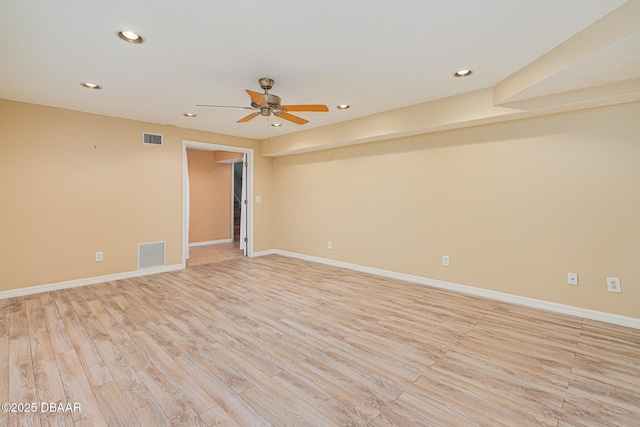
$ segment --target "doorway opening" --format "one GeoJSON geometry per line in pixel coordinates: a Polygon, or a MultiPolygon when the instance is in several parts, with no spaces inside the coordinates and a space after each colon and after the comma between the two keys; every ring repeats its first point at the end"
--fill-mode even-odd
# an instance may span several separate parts
{"type": "MultiPolygon", "coordinates": [[[[253,149],[200,142],[196,141],[183,140],[182,149],[183,164],[182,166],[183,184],[182,213],[182,264],[183,268],[187,266],[187,260],[191,258],[191,252],[201,260],[194,258],[188,263],[202,263],[202,257],[206,257],[207,251],[213,254],[213,261],[227,257],[233,258],[238,256],[230,255],[234,247],[241,247],[243,255],[252,257],[254,252],[253,227],[253,149]],[[229,157],[217,161],[217,163],[231,163],[230,173],[230,199],[231,205],[225,213],[230,216],[226,230],[230,232],[224,239],[203,241],[201,236],[197,238],[201,242],[190,242],[190,209],[193,204],[191,198],[191,189],[189,174],[189,162],[187,149],[191,155],[193,160],[194,153],[211,152],[211,159],[216,152],[229,157]],[[236,167],[242,174],[240,180],[236,180],[233,171],[236,167]]],[[[192,237],[197,233],[191,233],[192,237]]]]}

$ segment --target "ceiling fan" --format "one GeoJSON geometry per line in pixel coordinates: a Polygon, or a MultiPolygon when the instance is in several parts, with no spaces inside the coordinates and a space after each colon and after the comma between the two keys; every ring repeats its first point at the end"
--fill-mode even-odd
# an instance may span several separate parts
{"type": "Polygon", "coordinates": [[[247,122],[258,116],[269,116],[273,115],[300,125],[308,123],[308,120],[289,113],[292,112],[329,112],[328,106],[319,104],[305,105],[282,105],[280,97],[267,92],[274,86],[274,80],[270,78],[261,78],[258,80],[260,87],[265,91],[262,94],[251,90],[245,90],[251,99],[251,107],[212,105],[201,104],[196,106],[203,107],[238,108],[254,110],[254,112],[238,120],[237,123],[242,123],[247,122]]]}

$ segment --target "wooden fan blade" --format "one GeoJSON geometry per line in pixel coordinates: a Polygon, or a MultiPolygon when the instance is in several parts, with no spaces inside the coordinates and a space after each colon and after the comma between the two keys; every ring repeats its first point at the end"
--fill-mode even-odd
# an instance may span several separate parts
{"type": "Polygon", "coordinates": [[[249,95],[253,101],[262,106],[268,106],[268,103],[263,94],[249,90],[245,90],[249,95]]]}
{"type": "Polygon", "coordinates": [[[282,107],[287,111],[306,112],[328,112],[329,110],[326,105],[287,105],[282,107]]]}
{"type": "Polygon", "coordinates": [[[252,109],[251,107],[241,106],[235,106],[219,105],[199,104],[197,104],[196,107],[208,107],[227,108],[231,108],[248,109],[252,109]]]}
{"type": "Polygon", "coordinates": [[[237,121],[237,123],[240,123],[247,122],[252,119],[260,115],[260,113],[256,112],[248,115],[237,121]]]}
{"type": "Polygon", "coordinates": [[[277,116],[281,118],[292,122],[301,125],[308,123],[308,120],[302,118],[285,112],[278,114],[277,116]]]}

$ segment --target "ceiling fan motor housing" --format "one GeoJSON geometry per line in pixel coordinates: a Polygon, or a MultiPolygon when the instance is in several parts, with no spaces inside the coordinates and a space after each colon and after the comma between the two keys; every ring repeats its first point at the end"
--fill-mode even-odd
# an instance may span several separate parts
{"type": "Polygon", "coordinates": [[[275,111],[276,110],[280,110],[282,109],[281,104],[281,98],[278,96],[270,94],[265,94],[264,96],[268,103],[270,108],[275,111]]]}

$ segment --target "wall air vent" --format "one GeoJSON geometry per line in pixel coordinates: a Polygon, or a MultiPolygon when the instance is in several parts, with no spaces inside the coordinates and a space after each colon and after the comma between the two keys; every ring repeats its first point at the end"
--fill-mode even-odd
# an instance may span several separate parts
{"type": "Polygon", "coordinates": [[[144,132],[143,131],[143,136],[142,143],[146,145],[164,146],[163,145],[163,135],[159,134],[155,134],[144,132]]]}
{"type": "Polygon", "coordinates": [[[165,258],[166,250],[164,241],[160,242],[142,243],[138,244],[138,269],[143,269],[148,268],[166,266],[165,258]]]}

